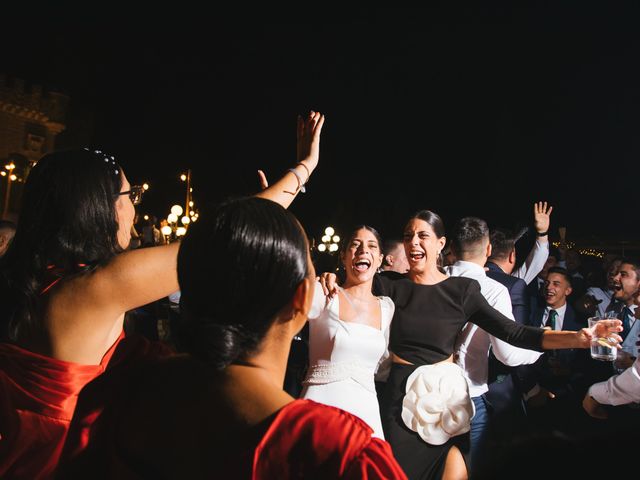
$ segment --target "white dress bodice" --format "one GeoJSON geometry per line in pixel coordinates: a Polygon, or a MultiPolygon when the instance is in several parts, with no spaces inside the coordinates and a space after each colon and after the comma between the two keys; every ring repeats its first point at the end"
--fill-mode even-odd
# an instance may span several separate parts
{"type": "Polygon", "coordinates": [[[345,322],[339,318],[339,295],[327,300],[319,284],[316,286],[312,308],[309,314],[309,366],[304,383],[303,397],[341,408],[361,418],[374,429],[374,435],[383,438],[374,381],[374,376],[381,362],[387,355],[389,329],[394,310],[394,304],[389,297],[379,297],[381,312],[381,329],[354,321],[345,322]]]}

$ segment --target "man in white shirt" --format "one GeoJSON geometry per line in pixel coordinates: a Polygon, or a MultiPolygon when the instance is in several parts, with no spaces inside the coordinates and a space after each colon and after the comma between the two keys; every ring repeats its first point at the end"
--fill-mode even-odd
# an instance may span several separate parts
{"type": "MultiPolygon", "coordinates": [[[[489,347],[491,347],[496,357],[506,365],[513,366],[534,363],[542,353],[515,347],[492,336],[472,323],[467,323],[458,337],[456,351],[456,361],[464,371],[469,383],[471,397],[476,409],[476,413],[471,422],[471,472],[483,468],[481,462],[486,456],[486,445],[490,424],[490,417],[483,394],[487,391],[489,347]]],[[[480,284],[481,292],[491,306],[513,320],[511,301],[507,287],[486,276],[484,266],[491,253],[491,247],[488,227],[485,221],[475,217],[468,217],[460,220],[456,225],[451,238],[451,247],[457,259],[454,264],[445,269],[450,276],[461,276],[474,279],[480,284]]]]}
{"type": "Polygon", "coordinates": [[[591,417],[603,419],[608,418],[608,413],[601,405],[624,405],[634,403],[640,403],[640,358],[637,358],[632,365],[621,373],[610,378],[607,381],[594,384],[589,389],[583,400],[583,407],[591,417]]]}
{"type": "MultiPolygon", "coordinates": [[[[603,382],[596,383],[590,387],[583,400],[583,407],[588,414],[594,418],[605,419],[609,416],[608,412],[602,405],[610,405],[614,406],[636,404],[640,404],[640,356],[636,356],[635,360],[627,369],[603,382]]],[[[633,302],[636,304],[640,303],[640,289],[633,296],[633,302]]],[[[636,347],[640,344],[639,336],[635,334],[632,338],[636,347]]],[[[634,316],[636,320],[640,317],[640,309],[635,309],[634,316]]],[[[635,416],[638,417],[640,414],[636,412],[635,416]]],[[[628,338],[633,334],[630,334],[626,336],[628,338]]]]}

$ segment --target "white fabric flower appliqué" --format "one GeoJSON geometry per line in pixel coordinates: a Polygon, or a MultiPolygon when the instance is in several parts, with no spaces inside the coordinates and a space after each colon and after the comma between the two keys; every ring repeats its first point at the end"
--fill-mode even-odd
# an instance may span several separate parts
{"type": "Polygon", "coordinates": [[[475,413],[474,403],[470,400],[468,385],[461,368],[456,364],[449,362],[442,362],[437,364],[418,367],[407,379],[406,389],[401,416],[406,426],[417,433],[426,443],[434,445],[442,445],[451,437],[465,433],[470,430],[470,422],[475,413]]]}

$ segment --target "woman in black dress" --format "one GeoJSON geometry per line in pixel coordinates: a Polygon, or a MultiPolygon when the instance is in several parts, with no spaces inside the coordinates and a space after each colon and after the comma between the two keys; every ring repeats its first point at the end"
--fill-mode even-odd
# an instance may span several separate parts
{"type": "MultiPolygon", "coordinates": [[[[467,321],[471,321],[493,335],[518,347],[534,349],[587,348],[594,333],[588,329],[577,331],[551,331],[519,325],[490,307],[480,292],[480,285],[474,280],[461,277],[448,277],[439,268],[439,256],[446,242],[443,223],[438,215],[426,209],[415,214],[406,224],[403,238],[410,269],[407,274],[377,275],[373,294],[390,296],[396,306],[392,322],[389,348],[393,362],[381,407],[384,432],[400,464],[410,479],[449,478],[468,478],[464,455],[468,452],[470,419],[473,415],[473,408],[461,370],[453,362],[454,344],[458,334],[467,321]]],[[[608,321],[597,327],[602,331],[621,331],[620,322],[608,321]]],[[[325,278],[329,290],[333,290],[331,276],[325,278]]],[[[612,337],[620,340],[616,334],[610,333],[612,337]]]]}

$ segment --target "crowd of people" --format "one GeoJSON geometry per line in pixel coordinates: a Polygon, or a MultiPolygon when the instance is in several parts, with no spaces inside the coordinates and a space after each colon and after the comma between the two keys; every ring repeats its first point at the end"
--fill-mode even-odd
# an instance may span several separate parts
{"type": "Polygon", "coordinates": [[[478,217],[459,219],[447,237],[441,216],[430,210],[419,210],[407,220],[400,237],[385,242],[373,226],[356,225],[339,252],[340,273],[316,271],[303,225],[287,208],[307,183],[318,164],[324,115],[313,111],[297,120],[297,162],[271,186],[260,171],[262,189],[253,196],[227,200],[204,212],[182,241],[159,246],[152,225],[131,245],[135,211],[144,191],[132,185],[114,157],[98,150],[82,149],[47,153],[27,177],[18,224],[0,224],[0,273],[0,478],[358,478],[425,479],[502,478],[496,447],[532,449],[540,435],[576,438],[587,431],[609,433],[639,425],[640,375],[636,306],[640,298],[640,263],[630,258],[607,258],[598,269],[585,270],[576,251],[549,248],[552,208],[544,202],[534,203],[532,231],[536,237],[521,266],[516,263],[518,238],[512,231],[490,227],[478,217]],[[171,328],[171,342],[126,330],[125,314],[169,298],[179,302],[171,328]],[[607,337],[621,346],[615,364],[592,360],[588,350],[595,337],[607,337]],[[308,345],[304,368],[292,360],[292,352],[300,345],[308,345]],[[587,317],[603,318],[587,328],[587,317]]]}

